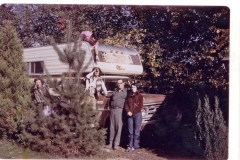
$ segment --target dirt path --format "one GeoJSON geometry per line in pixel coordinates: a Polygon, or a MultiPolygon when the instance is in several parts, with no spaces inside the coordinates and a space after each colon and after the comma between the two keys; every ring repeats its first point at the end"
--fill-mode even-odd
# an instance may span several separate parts
{"type": "MultiPolygon", "coordinates": [[[[28,150],[25,150],[14,144],[10,143],[9,142],[0,140],[0,159],[60,159],[56,157],[48,154],[46,153],[36,152],[28,150]]],[[[120,148],[120,150],[108,150],[107,154],[107,158],[100,158],[94,157],[90,158],[89,159],[92,159],[92,158],[102,160],[167,160],[167,159],[159,157],[157,154],[151,153],[152,152],[146,149],[139,149],[134,152],[128,153],[130,152],[126,152],[124,148],[120,148]]],[[[86,158],[84,158],[84,160],[85,160],[89,158],[86,158]]]]}
{"type": "Polygon", "coordinates": [[[149,149],[141,148],[133,152],[126,152],[124,148],[122,148],[118,150],[110,150],[109,152],[110,156],[108,156],[107,160],[203,160],[205,159],[193,158],[195,157],[190,157],[174,156],[170,154],[164,153],[165,152],[159,149],[153,149],[155,150],[149,149]]]}
{"type": "MultiPolygon", "coordinates": [[[[104,152],[108,155],[103,156],[107,158],[100,158],[94,157],[90,158],[86,157],[82,159],[84,160],[88,159],[101,160],[204,160],[202,159],[193,158],[185,157],[173,156],[173,154],[167,153],[160,149],[153,149],[141,148],[133,152],[127,152],[126,153],[125,148],[121,148],[118,150],[109,150],[104,152]]],[[[4,141],[0,140],[0,159],[51,159],[62,159],[59,157],[57,158],[57,157],[50,155],[46,153],[36,152],[28,150],[25,150],[14,144],[4,141]]]]}
{"type": "Polygon", "coordinates": [[[108,150],[109,153],[108,160],[114,159],[117,160],[168,160],[165,158],[159,157],[157,154],[153,153],[149,150],[141,148],[141,149],[136,150],[133,152],[127,152],[126,153],[125,148],[121,148],[118,150],[110,150],[110,151],[108,150]]]}

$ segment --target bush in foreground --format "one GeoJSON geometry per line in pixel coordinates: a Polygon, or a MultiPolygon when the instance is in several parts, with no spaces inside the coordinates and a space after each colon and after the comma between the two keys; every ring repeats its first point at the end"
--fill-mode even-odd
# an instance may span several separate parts
{"type": "MultiPolygon", "coordinates": [[[[36,151],[47,152],[56,155],[67,157],[92,156],[98,154],[105,142],[105,129],[99,128],[98,124],[97,111],[93,109],[91,101],[88,101],[88,97],[84,86],[79,78],[81,75],[80,70],[84,67],[82,64],[85,54],[81,49],[79,45],[81,45],[80,41],[76,41],[72,45],[69,38],[66,48],[64,52],[58,49],[58,47],[53,43],[54,48],[58,54],[61,61],[69,65],[69,73],[67,77],[63,76],[60,84],[55,81],[48,80],[51,86],[58,95],[58,96],[49,95],[49,96],[45,98],[46,105],[50,106],[53,110],[52,114],[48,116],[43,116],[43,105],[39,104],[32,113],[30,117],[26,115],[25,119],[22,123],[22,131],[19,137],[19,142],[23,144],[24,146],[36,151]],[[71,78],[71,69],[75,70],[75,76],[71,78]],[[69,46],[73,45],[72,48],[69,46]]],[[[70,37],[70,31],[67,37],[70,37]]]]}
{"type": "Polygon", "coordinates": [[[6,136],[10,136],[14,135],[18,132],[18,128],[20,123],[22,119],[22,115],[29,110],[32,104],[31,94],[30,92],[31,88],[31,84],[29,84],[29,77],[25,74],[26,68],[25,64],[23,62],[23,48],[19,38],[15,29],[10,23],[11,22],[7,22],[2,26],[0,26],[0,118],[0,134],[3,134],[6,139],[6,136]]]}

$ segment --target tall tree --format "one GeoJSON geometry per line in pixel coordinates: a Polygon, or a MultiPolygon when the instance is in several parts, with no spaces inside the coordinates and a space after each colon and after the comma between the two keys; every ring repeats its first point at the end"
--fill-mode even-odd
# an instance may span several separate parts
{"type": "Polygon", "coordinates": [[[22,115],[30,109],[32,101],[30,92],[31,88],[31,84],[29,82],[29,77],[25,74],[26,68],[25,64],[23,62],[23,58],[22,56],[23,52],[23,48],[17,33],[14,27],[10,23],[6,22],[0,29],[0,117],[1,115],[0,124],[0,129],[5,132],[9,134],[15,134],[18,130],[18,126],[22,119],[22,115]]]}
{"type": "Polygon", "coordinates": [[[145,70],[148,74],[147,79],[151,76],[152,86],[161,86],[165,85],[174,87],[176,84],[189,85],[194,86],[203,83],[214,88],[227,88],[228,84],[228,71],[221,67],[223,57],[228,56],[229,48],[229,9],[225,7],[164,7],[151,6],[147,7],[138,7],[134,8],[135,12],[133,13],[138,20],[143,23],[139,23],[142,28],[146,29],[148,34],[142,42],[144,44],[144,49],[141,55],[142,55],[145,66],[145,70]]]}

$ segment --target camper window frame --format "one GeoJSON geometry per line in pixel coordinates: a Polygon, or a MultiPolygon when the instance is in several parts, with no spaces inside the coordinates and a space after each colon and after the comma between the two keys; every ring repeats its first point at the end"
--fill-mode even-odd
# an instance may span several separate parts
{"type": "Polygon", "coordinates": [[[42,61],[33,61],[31,62],[27,62],[27,70],[28,74],[33,75],[40,75],[44,74],[44,69],[43,68],[44,62],[42,61]],[[43,72],[37,72],[37,67],[41,67],[41,71],[43,72]]]}

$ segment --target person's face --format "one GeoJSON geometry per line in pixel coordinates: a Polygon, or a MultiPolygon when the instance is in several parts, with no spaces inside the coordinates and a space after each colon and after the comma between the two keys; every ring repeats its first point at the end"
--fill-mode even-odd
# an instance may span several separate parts
{"type": "Polygon", "coordinates": [[[122,80],[118,80],[117,83],[117,85],[118,89],[122,90],[124,87],[124,82],[122,80]]]}
{"type": "Polygon", "coordinates": [[[98,77],[100,74],[100,73],[99,69],[95,69],[94,76],[98,77]]]}
{"type": "Polygon", "coordinates": [[[137,91],[137,87],[133,85],[131,87],[132,92],[135,93],[137,91]]]}
{"type": "Polygon", "coordinates": [[[42,82],[39,80],[37,80],[35,84],[36,84],[37,88],[41,88],[42,86],[42,82]]]}

